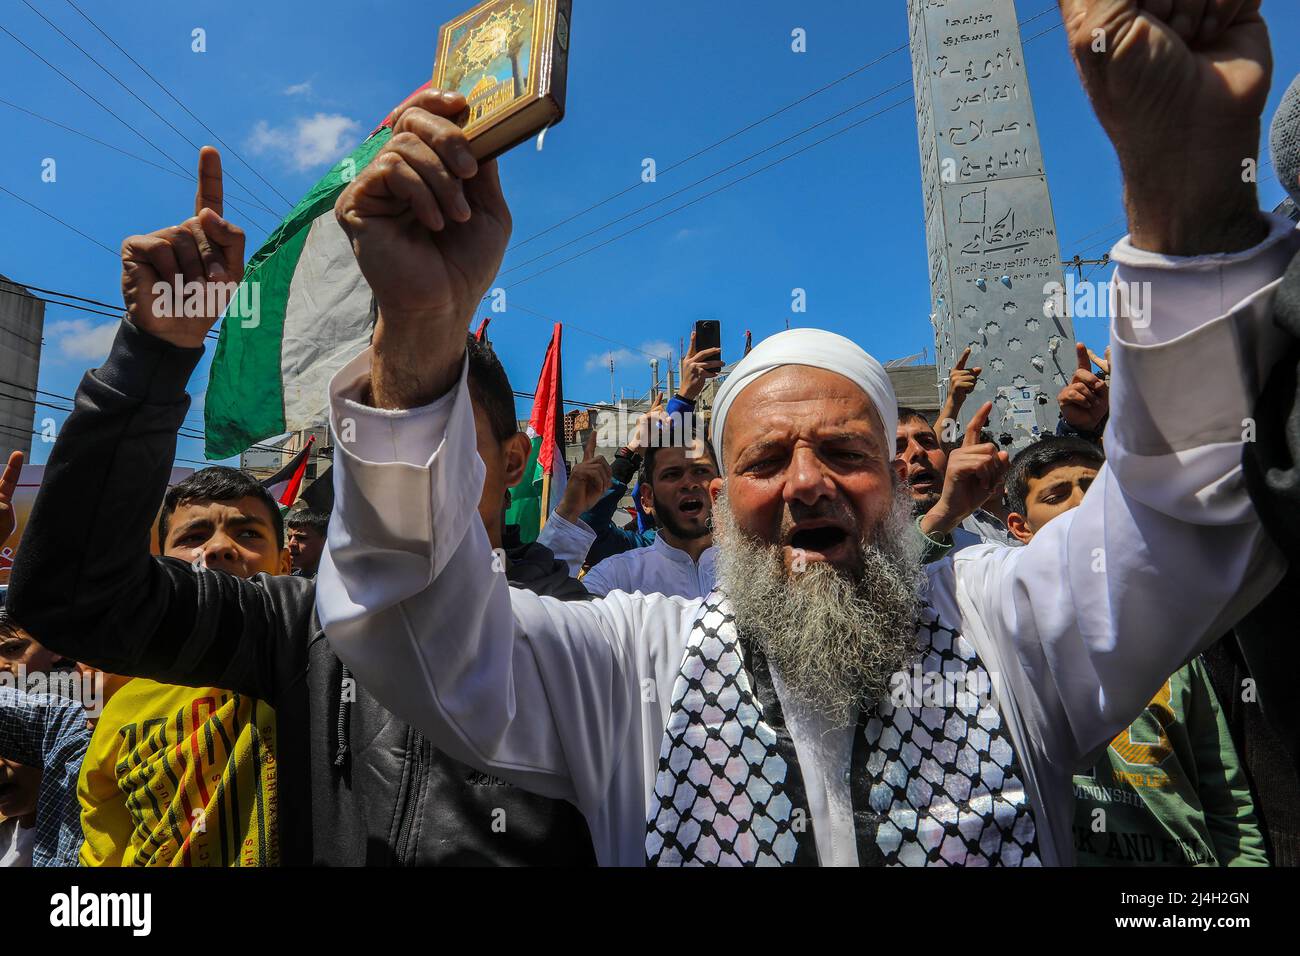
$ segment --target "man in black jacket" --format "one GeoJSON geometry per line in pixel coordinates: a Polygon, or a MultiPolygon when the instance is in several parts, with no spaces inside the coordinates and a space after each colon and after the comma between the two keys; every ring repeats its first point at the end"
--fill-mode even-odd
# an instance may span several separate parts
{"type": "MultiPolygon", "coordinates": [[[[199,318],[168,314],[154,284],[175,274],[212,290],[242,277],[244,233],[221,218],[221,169],[216,149],[202,149],[196,215],[181,225],[126,240],[123,246],[123,289],[128,315],[102,368],[86,373],[50,458],[11,580],[7,608],[46,648],[115,673],[184,685],[226,687],[271,703],[277,711],[278,785],[283,861],[335,865],[486,864],[592,864],[595,859],[585,821],[573,806],[511,788],[438,752],[415,730],[379,706],[334,655],[316,619],[313,581],[300,577],[258,575],[248,580],[149,554],[150,526],[165,492],[179,430],[190,404],[184,387],[202,355],[202,343],[220,312],[199,318]]],[[[479,510],[497,554],[489,573],[502,572],[516,585],[567,601],[590,597],[548,550],[536,545],[502,551],[505,490],[520,479],[529,443],[517,433],[510,382],[488,347],[470,343],[469,380],[487,477],[479,510]]]]}

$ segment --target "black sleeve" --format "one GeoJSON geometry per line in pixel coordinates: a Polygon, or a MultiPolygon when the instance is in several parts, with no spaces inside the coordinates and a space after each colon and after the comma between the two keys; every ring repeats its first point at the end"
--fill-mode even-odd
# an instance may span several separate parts
{"type": "Polygon", "coordinates": [[[103,367],[86,373],[53,449],[12,572],[7,607],[12,618],[52,651],[116,674],[147,677],[166,683],[228,688],[275,704],[279,687],[296,668],[285,643],[308,626],[312,604],[311,581],[263,576],[247,582],[221,572],[193,570],[186,562],[150,555],[151,529],[165,494],[176,449],[176,437],[190,404],[184,388],[203,351],[175,347],[124,322],[103,367]]]}
{"type": "Polygon", "coordinates": [[[631,484],[631,479],[636,473],[641,464],[642,459],[640,455],[620,450],[616,455],[611,467],[613,480],[626,486],[631,484]]]}

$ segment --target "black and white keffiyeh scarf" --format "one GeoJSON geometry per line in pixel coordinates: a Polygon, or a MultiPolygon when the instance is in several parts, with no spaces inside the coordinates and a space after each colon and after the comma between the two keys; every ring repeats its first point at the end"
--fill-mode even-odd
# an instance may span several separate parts
{"type": "MultiPolygon", "coordinates": [[[[647,824],[646,851],[649,865],[818,865],[817,849],[798,760],[765,659],[740,637],[726,599],[716,590],[707,597],[695,621],[673,692],[647,824]]],[[[850,786],[860,865],[1040,865],[1034,820],[1011,739],[989,695],[959,694],[937,706],[924,706],[926,699],[882,702],[861,714],[854,737],[850,786]]],[[[988,686],[988,675],[973,648],[958,632],[940,625],[936,612],[925,607],[917,631],[917,673],[938,674],[969,687],[988,686]]]]}

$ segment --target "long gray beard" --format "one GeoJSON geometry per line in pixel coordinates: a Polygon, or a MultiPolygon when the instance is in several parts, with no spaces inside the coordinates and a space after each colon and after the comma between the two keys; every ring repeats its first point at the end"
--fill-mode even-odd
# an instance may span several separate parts
{"type": "Polygon", "coordinates": [[[892,508],[861,549],[861,575],[851,575],[819,561],[799,572],[786,570],[782,546],[762,544],[738,530],[725,490],[713,505],[713,517],[717,546],[716,568],[718,584],[730,603],[739,633],[756,642],[792,693],[838,725],[845,724],[854,710],[888,698],[892,675],[909,667],[916,652],[915,633],[922,581],[920,536],[912,530],[912,502],[902,487],[896,490],[892,508]]]}

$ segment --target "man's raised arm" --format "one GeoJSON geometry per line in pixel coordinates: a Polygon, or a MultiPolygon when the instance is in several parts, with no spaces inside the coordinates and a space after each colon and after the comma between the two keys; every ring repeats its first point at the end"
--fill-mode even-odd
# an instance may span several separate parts
{"type": "Polygon", "coordinates": [[[615,767],[625,753],[641,705],[635,667],[618,635],[635,630],[636,606],[564,603],[509,587],[477,513],[485,469],[478,455],[464,356],[466,326],[499,268],[511,227],[494,162],[479,165],[471,157],[462,131],[450,120],[465,107],[461,96],[426,90],[412,99],[399,117],[391,143],[340,197],[335,211],[379,306],[373,347],[338,374],[331,386],[331,423],[336,439],[336,502],[317,585],[318,615],[337,654],[386,708],[423,730],[440,750],[547,796],[569,799],[589,815],[600,810],[615,767]]]}
{"type": "Polygon", "coordinates": [[[102,366],[86,373],[55,444],[13,570],[7,604],[12,617],[50,650],[110,672],[185,685],[228,687],[275,703],[275,656],[284,639],[269,611],[275,598],[252,583],[214,572],[197,572],[185,562],[150,556],[150,533],[166,490],[176,450],[176,437],[190,404],[185,387],[202,354],[205,336],[221,313],[185,316],[177,283],[202,283],[207,303],[221,300],[243,275],[244,233],[222,217],[221,157],[209,146],[200,153],[195,215],[178,225],[124,241],[122,283],[127,315],[102,366]]]}
{"type": "Polygon", "coordinates": [[[1078,508],[1049,522],[1026,548],[955,562],[959,585],[997,641],[1020,660],[1008,676],[1024,680],[1022,700],[1039,697],[1038,726],[1054,755],[1075,760],[1103,744],[1140,711],[1166,676],[1234,623],[1270,591],[1285,570],[1281,556],[1265,535],[1247,494],[1240,464],[1256,396],[1279,347],[1270,307],[1277,280],[1300,247],[1300,237],[1286,222],[1262,215],[1242,164],[1256,154],[1271,65],[1267,34],[1255,1],[1171,0],[1162,19],[1133,0],[1062,0],[1064,18],[1086,87],[1121,160],[1131,235],[1115,248],[1111,413],[1105,436],[1108,461],[1078,508]]]}

